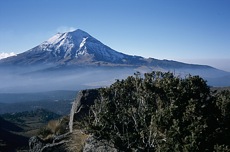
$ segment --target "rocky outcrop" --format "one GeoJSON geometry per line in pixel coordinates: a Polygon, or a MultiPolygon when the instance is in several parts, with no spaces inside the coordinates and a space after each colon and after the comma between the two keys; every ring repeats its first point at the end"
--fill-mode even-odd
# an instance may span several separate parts
{"type": "Polygon", "coordinates": [[[85,142],[85,145],[83,149],[83,152],[118,152],[118,150],[112,145],[114,144],[107,142],[109,141],[103,140],[98,140],[92,136],[91,136],[87,138],[85,142]]]}
{"type": "MultiPolygon", "coordinates": [[[[52,142],[47,142],[43,140],[38,137],[34,137],[30,138],[29,143],[30,152],[63,152],[67,151],[64,145],[67,144],[67,145],[76,144],[72,142],[78,142],[73,139],[68,135],[75,133],[73,131],[74,127],[73,125],[76,120],[80,120],[81,119],[86,115],[88,114],[91,105],[93,105],[95,101],[99,96],[99,89],[88,89],[90,90],[85,90],[79,91],[75,100],[72,105],[71,112],[70,111],[69,129],[69,133],[57,136],[50,141],[52,142]],[[74,141],[69,141],[72,140],[74,141]]],[[[108,142],[109,141],[102,140],[98,140],[92,136],[90,136],[86,139],[85,137],[84,141],[83,148],[82,147],[83,152],[115,152],[119,151],[117,149],[112,146],[114,145],[108,142]]],[[[71,149],[70,147],[69,150],[71,149]]]]}
{"type": "Polygon", "coordinates": [[[68,137],[69,133],[64,134],[59,136],[54,137],[52,141],[53,142],[47,142],[36,136],[31,137],[29,141],[29,152],[65,152],[66,150],[64,144],[68,142],[68,137]]]}
{"type": "MultiPolygon", "coordinates": [[[[76,99],[73,103],[70,115],[70,117],[69,128],[71,133],[73,130],[73,125],[74,121],[79,120],[83,117],[88,114],[90,106],[94,104],[95,100],[99,97],[99,89],[92,89],[88,90],[83,90],[79,92],[76,99]]],[[[97,140],[94,136],[90,135],[85,141],[83,148],[83,152],[115,152],[119,151],[114,147],[114,145],[105,140],[97,140]]]]}
{"type": "Polygon", "coordinates": [[[30,148],[29,152],[40,152],[43,146],[45,146],[45,142],[44,144],[43,140],[36,136],[34,136],[30,138],[29,141],[29,150],[30,148]]]}
{"type": "Polygon", "coordinates": [[[84,115],[88,114],[90,106],[94,104],[94,102],[98,97],[99,93],[98,89],[88,89],[90,90],[85,90],[79,91],[77,96],[74,102],[73,102],[70,114],[69,129],[71,133],[73,130],[73,122],[76,120],[80,120],[84,115]]]}

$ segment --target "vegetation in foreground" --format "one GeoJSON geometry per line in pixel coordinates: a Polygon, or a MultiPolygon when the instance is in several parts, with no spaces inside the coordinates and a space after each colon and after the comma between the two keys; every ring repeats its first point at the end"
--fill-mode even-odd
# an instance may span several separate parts
{"type": "Polygon", "coordinates": [[[100,89],[100,96],[96,103],[91,107],[90,114],[85,120],[86,131],[93,134],[99,139],[106,139],[113,143],[117,149],[124,151],[230,151],[230,91],[226,90],[218,92],[212,92],[203,79],[198,76],[188,76],[185,78],[176,77],[172,73],[152,72],[144,75],[144,78],[138,73],[133,76],[129,76],[127,79],[116,82],[109,87],[100,89]]]}

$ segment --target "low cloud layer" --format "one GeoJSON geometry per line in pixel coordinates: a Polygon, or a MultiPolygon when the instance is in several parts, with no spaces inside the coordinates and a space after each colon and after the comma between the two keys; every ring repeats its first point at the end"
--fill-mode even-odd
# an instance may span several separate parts
{"type": "Polygon", "coordinates": [[[4,53],[0,53],[0,60],[4,58],[6,58],[11,56],[15,56],[17,55],[13,52],[9,53],[2,52],[4,53]]]}
{"type": "Polygon", "coordinates": [[[38,67],[42,70],[35,70],[35,68],[31,69],[27,67],[16,68],[12,67],[8,68],[0,68],[0,93],[14,93],[37,92],[43,92],[57,90],[79,90],[92,88],[103,87],[107,86],[113,83],[117,79],[125,79],[128,75],[132,75],[135,71],[131,68],[119,68],[113,67],[115,68],[96,67],[92,68],[93,67],[83,67],[85,68],[79,67],[71,68],[65,67],[58,69],[42,69],[44,67],[38,67]]]}

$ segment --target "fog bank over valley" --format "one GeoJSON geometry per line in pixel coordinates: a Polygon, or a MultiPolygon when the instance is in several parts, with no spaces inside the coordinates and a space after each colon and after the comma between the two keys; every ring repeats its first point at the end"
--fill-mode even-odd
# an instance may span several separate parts
{"type": "Polygon", "coordinates": [[[100,68],[86,68],[64,69],[61,70],[57,69],[43,69],[36,71],[30,71],[26,68],[21,68],[16,70],[10,69],[5,70],[1,69],[0,82],[0,93],[15,93],[36,92],[42,92],[56,90],[78,90],[91,88],[102,87],[107,86],[111,84],[117,79],[121,79],[125,78],[129,75],[132,75],[135,71],[129,68],[104,68],[98,67],[100,68]]]}

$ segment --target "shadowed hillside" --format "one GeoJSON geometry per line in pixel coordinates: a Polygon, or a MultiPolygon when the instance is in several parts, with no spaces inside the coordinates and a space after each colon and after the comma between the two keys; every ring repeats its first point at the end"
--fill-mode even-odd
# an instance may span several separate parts
{"type": "Polygon", "coordinates": [[[28,144],[29,138],[35,135],[37,135],[38,131],[43,127],[51,120],[57,119],[61,117],[61,116],[52,112],[42,109],[37,109],[39,110],[32,111],[28,111],[17,113],[11,113],[0,115],[0,151],[5,151],[3,152],[11,151],[11,152],[15,150],[16,149],[28,150],[28,144]]]}

